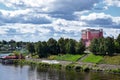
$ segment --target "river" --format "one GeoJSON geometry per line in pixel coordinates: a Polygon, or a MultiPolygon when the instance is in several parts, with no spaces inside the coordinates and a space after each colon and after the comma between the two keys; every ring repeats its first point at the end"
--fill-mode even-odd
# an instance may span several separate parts
{"type": "Polygon", "coordinates": [[[120,80],[120,74],[105,73],[103,72],[88,72],[90,73],[80,72],[68,71],[62,70],[46,69],[39,69],[32,66],[20,66],[10,65],[6,65],[0,64],[0,80],[120,80]]]}

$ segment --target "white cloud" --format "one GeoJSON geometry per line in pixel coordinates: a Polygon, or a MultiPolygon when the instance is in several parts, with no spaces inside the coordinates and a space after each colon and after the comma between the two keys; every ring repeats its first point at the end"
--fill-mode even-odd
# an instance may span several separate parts
{"type": "Polygon", "coordinates": [[[44,24],[49,23],[53,20],[55,19],[51,17],[47,14],[37,13],[33,11],[35,10],[26,9],[24,10],[16,10],[12,11],[0,10],[0,14],[1,20],[0,21],[4,23],[24,23],[39,24],[44,24]]]}
{"type": "Polygon", "coordinates": [[[99,0],[94,1],[92,0],[86,0],[88,1],[80,0],[75,1],[71,0],[46,0],[48,1],[44,0],[1,0],[0,2],[1,2],[7,6],[13,8],[17,9],[18,7],[18,9],[25,8],[36,8],[40,10],[49,12],[54,11],[60,12],[58,11],[65,12],[67,9],[68,12],[73,11],[78,11],[87,10],[92,8],[94,4],[99,2],[99,0]]]}
{"type": "Polygon", "coordinates": [[[0,27],[0,35],[3,35],[7,33],[8,32],[5,32],[9,30],[3,27],[0,27]]]}
{"type": "Polygon", "coordinates": [[[50,1],[42,0],[34,0],[36,1],[32,0],[1,0],[0,2],[6,3],[4,4],[7,5],[9,7],[16,7],[14,6],[18,7],[22,7],[22,4],[24,8],[24,6],[29,7],[39,7],[46,6],[55,0],[48,0],[50,1]]]}
{"type": "Polygon", "coordinates": [[[107,15],[103,13],[92,13],[86,16],[82,16],[81,15],[80,20],[93,20],[106,18],[111,18],[111,16],[109,15],[107,15]]]}
{"type": "Polygon", "coordinates": [[[110,27],[113,28],[120,28],[120,17],[114,17],[110,15],[103,13],[91,13],[88,15],[84,16],[80,16],[80,20],[86,22],[88,25],[95,26],[110,27]]]}
{"type": "Polygon", "coordinates": [[[48,24],[35,25],[33,24],[8,24],[0,27],[0,33],[1,37],[0,40],[8,40],[15,39],[17,41],[37,41],[42,40],[40,41],[47,40],[52,37],[56,39],[59,39],[60,37],[71,38],[78,40],[81,38],[81,30],[84,29],[89,28],[98,29],[102,28],[104,31],[104,35],[105,37],[110,36],[114,36],[116,38],[120,33],[120,29],[112,28],[96,27],[89,27],[86,22],[86,25],[85,23],[84,25],[85,22],[77,21],[69,21],[61,19],[59,19],[53,22],[53,23],[48,25],[48,24]]]}
{"type": "MultiPolygon", "coordinates": [[[[97,13],[93,12],[93,14],[90,10],[92,9],[93,11],[94,7],[102,7],[98,4],[100,0],[75,0],[77,1],[69,0],[25,0],[0,0],[0,2],[10,8],[6,10],[0,10],[0,36],[1,36],[0,40],[5,39],[7,40],[14,39],[18,41],[30,41],[47,40],[52,37],[56,39],[61,38],[59,37],[73,38],[77,40],[79,40],[81,37],[81,31],[82,29],[91,28],[97,29],[100,28],[104,29],[105,33],[105,36],[112,36],[110,35],[117,36],[120,32],[120,17],[114,17],[108,14],[102,13],[97,13]]],[[[114,3],[113,1],[115,0],[105,0],[108,5],[114,5],[118,6],[118,3],[114,3]]],[[[109,9],[107,5],[103,5],[105,6],[101,9],[105,9],[105,10],[109,9]]]]}
{"type": "Polygon", "coordinates": [[[120,29],[108,28],[104,28],[104,37],[108,37],[108,36],[112,37],[117,38],[117,37],[120,33],[120,29]]]}
{"type": "Polygon", "coordinates": [[[61,31],[72,32],[70,31],[77,32],[81,30],[81,27],[86,26],[86,23],[81,21],[70,21],[62,19],[60,19],[53,21],[53,23],[52,24],[54,29],[59,32],[61,31]]]}
{"type": "Polygon", "coordinates": [[[111,6],[115,6],[120,7],[120,0],[106,0],[103,2],[107,4],[105,5],[111,6]]]}

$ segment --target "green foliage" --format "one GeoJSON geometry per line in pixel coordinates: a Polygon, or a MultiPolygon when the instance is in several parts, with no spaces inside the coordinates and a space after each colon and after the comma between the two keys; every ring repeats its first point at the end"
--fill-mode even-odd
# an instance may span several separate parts
{"type": "Polygon", "coordinates": [[[0,51],[3,52],[11,52],[15,50],[21,50],[21,49],[25,48],[26,42],[17,42],[13,40],[8,41],[2,40],[4,41],[0,41],[0,51]]]}
{"type": "Polygon", "coordinates": [[[65,54],[67,55],[62,55],[54,56],[50,56],[49,58],[50,60],[50,57],[54,59],[59,60],[72,61],[76,61],[82,57],[84,55],[77,55],[65,54]]]}
{"type": "Polygon", "coordinates": [[[105,54],[109,55],[113,55],[114,51],[115,53],[115,47],[114,49],[115,45],[114,42],[114,38],[109,37],[105,38],[93,39],[90,46],[90,51],[94,53],[95,54],[107,55],[105,54]]]}
{"type": "Polygon", "coordinates": [[[97,40],[96,38],[92,40],[90,47],[90,51],[96,54],[99,50],[98,46],[99,46],[98,38],[97,40]]]}
{"type": "Polygon", "coordinates": [[[31,57],[35,59],[38,59],[39,57],[40,56],[36,54],[31,56],[31,57]]]}
{"type": "Polygon", "coordinates": [[[39,56],[40,57],[44,56],[45,53],[42,52],[44,52],[43,45],[41,41],[40,41],[36,43],[35,46],[35,51],[39,56]]]}
{"type": "Polygon", "coordinates": [[[47,44],[49,49],[49,53],[54,55],[58,54],[59,50],[59,48],[56,40],[52,38],[50,38],[47,42],[47,44]]]}
{"type": "Polygon", "coordinates": [[[65,54],[69,53],[70,54],[75,54],[73,55],[78,54],[82,54],[84,52],[85,48],[85,47],[81,41],[77,42],[76,40],[72,39],[65,38],[67,39],[61,38],[57,41],[55,39],[51,38],[46,42],[46,41],[41,42],[43,41],[41,41],[34,43],[28,43],[27,46],[27,50],[31,53],[37,53],[38,54],[40,58],[45,57],[49,56],[47,55],[52,55],[65,54]]]}
{"type": "Polygon", "coordinates": [[[116,40],[120,45],[120,34],[119,34],[116,40]]]}
{"type": "Polygon", "coordinates": [[[116,56],[104,56],[104,60],[103,58],[102,63],[107,64],[115,64],[120,65],[120,55],[116,56]]]}
{"type": "Polygon", "coordinates": [[[66,46],[65,39],[64,38],[61,38],[58,40],[58,44],[60,48],[60,52],[61,54],[65,54],[66,52],[65,44],[66,46]]]}
{"type": "Polygon", "coordinates": [[[70,64],[66,66],[66,70],[73,70],[75,66],[74,64],[70,64]]]}
{"type": "Polygon", "coordinates": [[[108,37],[105,39],[106,45],[106,51],[108,54],[109,55],[113,55],[114,51],[115,53],[114,44],[114,38],[108,37]]]}
{"type": "Polygon", "coordinates": [[[120,53],[120,33],[115,41],[115,51],[116,53],[120,53]]]}
{"type": "Polygon", "coordinates": [[[75,66],[75,71],[80,72],[78,71],[82,71],[83,68],[80,66],[75,66]]]}
{"type": "Polygon", "coordinates": [[[82,41],[79,41],[76,45],[76,52],[77,54],[81,54],[84,53],[85,49],[85,46],[82,41]]]}
{"type": "Polygon", "coordinates": [[[90,70],[90,68],[88,67],[84,67],[83,70],[85,72],[89,72],[90,70]]]}
{"type": "Polygon", "coordinates": [[[28,43],[27,45],[27,49],[32,55],[35,51],[34,44],[32,43],[28,43]]]}
{"type": "Polygon", "coordinates": [[[98,63],[103,59],[103,56],[101,56],[95,55],[91,53],[92,54],[90,54],[84,59],[81,61],[85,62],[98,63]]]}
{"type": "Polygon", "coordinates": [[[76,52],[75,51],[76,41],[72,39],[71,39],[67,42],[66,47],[66,52],[71,54],[75,54],[76,52]]]}
{"type": "Polygon", "coordinates": [[[18,51],[13,51],[13,55],[18,56],[20,55],[20,52],[18,51]]]}

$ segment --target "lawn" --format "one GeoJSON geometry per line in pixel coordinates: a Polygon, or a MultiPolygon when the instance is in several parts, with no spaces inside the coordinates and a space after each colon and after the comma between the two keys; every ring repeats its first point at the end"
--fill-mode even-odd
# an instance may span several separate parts
{"type": "Polygon", "coordinates": [[[59,55],[55,56],[55,54],[53,57],[53,55],[48,58],[50,59],[60,60],[71,61],[76,61],[82,57],[84,55],[76,55],[67,54],[63,55],[59,55]]]}
{"type": "Polygon", "coordinates": [[[113,64],[120,65],[120,55],[116,56],[105,56],[102,62],[102,63],[109,64],[113,64]]]}
{"type": "Polygon", "coordinates": [[[92,54],[88,54],[88,56],[83,59],[82,62],[86,62],[95,63],[99,63],[102,59],[103,61],[103,56],[95,55],[91,53],[92,54]]]}

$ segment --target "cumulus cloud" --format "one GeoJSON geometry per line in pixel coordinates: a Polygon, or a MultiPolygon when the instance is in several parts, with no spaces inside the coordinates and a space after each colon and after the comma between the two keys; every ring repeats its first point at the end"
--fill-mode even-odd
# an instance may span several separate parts
{"type": "Polygon", "coordinates": [[[51,23],[52,19],[51,17],[46,14],[39,14],[35,13],[31,10],[27,9],[23,10],[19,10],[11,11],[0,10],[0,18],[1,18],[0,22],[3,23],[23,23],[24,25],[24,23],[39,24],[44,24],[51,23]]]}
{"type": "Polygon", "coordinates": [[[105,3],[109,6],[113,6],[120,7],[120,0],[105,0],[104,3],[105,3]]]}
{"type": "MultiPolygon", "coordinates": [[[[108,10],[109,8],[109,6],[113,6],[114,5],[118,6],[118,4],[113,2],[115,1],[113,0],[105,0],[104,2],[105,4],[103,5],[101,6],[98,5],[103,4],[103,0],[74,0],[76,1],[70,0],[25,0],[0,0],[0,4],[3,4],[6,9],[1,9],[0,12],[0,40],[4,39],[7,40],[14,39],[18,41],[32,41],[47,40],[52,37],[56,39],[59,39],[60,37],[71,38],[78,40],[81,38],[81,31],[82,29],[91,28],[98,29],[100,28],[104,29],[104,35],[107,36],[117,36],[120,32],[120,28],[119,30],[120,24],[120,17],[114,17],[111,15],[103,13],[105,12],[96,13],[94,9],[98,7],[99,8],[100,7],[100,9],[108,10]],[[108,5],[105,5],[107,4],[108,2],[108,5]]],[[[117,1],[119,0],[114,0],[117,1]]]]}
{"type": "Polygon", "coordinates": [[[85,21],[88,25],[95,26],[108,27],[115,28],[119,28],[120,24],[120,17],[113,17],[113,16],[102,13],[92,13],[86,16],[82,16],[81,15],[80,20],[85,21]]]}
{"type": "Polygon", "coordinates": [[[100,0],[86,0],[88,1],[84,0],[75,0],[77,1],[69,0],[47,0],[49,1],[43,0],[35,0],[37,1],[31,0],[1,0],[0,2],[7,6],[8,7],[10,7],[14,9],[28,9],[28,8],[35,11],[35,12],[39,14],[40,13],[46,13],[53,17],[57,18],[61,18],[65,19],[70,20],[74,19],[75,16],[72,14],[76,11],[78,11],[91,10],[94,6],[94,4],[99,3],[100,0]]]}
{"type": "Polygon", "coordinates": [[[105,38],[107,36],[112,36],[116,37],[120,32],[120,29],[112,28],[103,27],[97,26],[99,27],[93,26],[88,26],[87,22],[77,21],[70,21],[62,19],[58,19],[58,20],[52,22],[52,24],[39,24],[41,25],[35,24],[17,24],[19,23],[13,24],[9,24],[1,26],[0,27],[0,36],[1,36],[0,40],[4,40],[2,39],[8,40],[15,39],[17,41],[37,41],[41,40],[39,41],[47,40],[52,37],[56,39],[59,39],[60,37],[71,38],[78,40],[81,38],[81,30],[88,28],[98,29],[102,28],[104,30],[104,34],[105,38]]]}
{"type": "Polygon", "coordinates": [[[34,8],[38,7],[44,10],[47,9],[49,9],[59,12],[59,11],[67,13],[66,12],[66,10],[70,12],[71,11],[80,11],[88,9],[91,9],[92,8],[94,4],[99,2],[99,0],[94,0],[96,1],[90,0],[85,1],[83,0],[79,0],[75,1],[71,0],[47,0],[49,1],[43,0],[35,0],[37,1],[31,0],[1,0],[0,2],[4,3],[5,5],[9,7],[22,8],[22,7],[27,8],[25,7],[29,8],[27,7],[31,8],[30,7],[34,8]],[[85,5],[87,6],[84,6],[85,5]]]}
{"type": "Polygon", "coordinates": [[[15,39],[17,41],[21,41],[19,40],[26,41],[33,41],[44,40],[48,38],[51,31],[49,29],[45,28],[41,25],[37,25],[27,24],[9,24],[1,26],[0,25],[0,30],[1,40],[4,39],[8,40],[15,39]]]}

